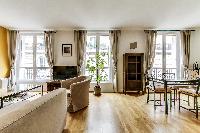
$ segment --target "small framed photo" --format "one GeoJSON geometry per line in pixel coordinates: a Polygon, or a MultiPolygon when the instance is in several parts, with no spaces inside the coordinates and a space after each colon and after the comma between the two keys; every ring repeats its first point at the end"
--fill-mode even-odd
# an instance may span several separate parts
{"type": "Polygon", "coordinates": [[[62,56],[72,56],[72,44],[62,44],[62,56]]]}

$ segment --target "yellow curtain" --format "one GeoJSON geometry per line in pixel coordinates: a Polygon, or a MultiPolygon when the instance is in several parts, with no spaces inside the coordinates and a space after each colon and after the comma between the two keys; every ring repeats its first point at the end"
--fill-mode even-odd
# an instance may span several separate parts
{"type": "Polygon", "coordinates": [[[0,26],[0,78],[8,78],[10,75],[10,62],[8,54],[8,42],[7,29],[4,28],[0,26]]]}

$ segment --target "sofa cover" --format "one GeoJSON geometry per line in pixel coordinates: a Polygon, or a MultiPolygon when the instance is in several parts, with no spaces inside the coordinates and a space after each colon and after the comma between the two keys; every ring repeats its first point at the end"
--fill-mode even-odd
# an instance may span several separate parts
{"type": "Polygon", "coordinates": [[[61,88],[48,93],[47,94],[36,99],[31,101],[26,100],[0,109],[0,133],[62,133],[63,130],[66,123],[66,89],[61,88]]]}

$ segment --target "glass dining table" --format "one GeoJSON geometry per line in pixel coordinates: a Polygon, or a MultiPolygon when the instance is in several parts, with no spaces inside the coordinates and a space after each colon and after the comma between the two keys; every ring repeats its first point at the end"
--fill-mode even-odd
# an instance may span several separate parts
{"type": "Polygon", "coordinates": [[[197,91],[199,90],[200,83],[200,79],[193,79],[195,80],[187,79],[163,79],[165,91],[165,95],[164,93],[165,97],[165,114],[168,114],[168,104],[167,91],[167,87],[172,85],[173,86],[179,86],[192,85],[196,85],[198,90],[197,91]]]}

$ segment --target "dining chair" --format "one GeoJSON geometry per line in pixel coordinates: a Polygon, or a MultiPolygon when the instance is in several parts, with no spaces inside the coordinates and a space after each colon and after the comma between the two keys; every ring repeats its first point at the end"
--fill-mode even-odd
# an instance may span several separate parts
{"type": "MultiPolygon", "coordinates": [[[[147,90],[147,103],[149,103],[149,101],[153,101],[154,103],[154,108],[156,111],[156,106],[164,106],[161,104],[162,100],[162,93],[164,96],[165,92],[165,87],[164,89],[163,81],[158,79],[154,79],[152,75],[148,75],[147,77],[148,81],[147,90]],[[154,96],[154,98],[152,99],[150,99],[150,91],[153,92],[154,96]],[[156,99],[156,94],[160,94],[160,95],[159,99],[156,99]],[[156,103],[159,102],[159,104],[156,103]]],[[[170,110],[172,105],[171,102],[172,102],[171,99],[172,99],[171,95],[172,97],[171,92],[172,92],[170,87],[168,88],[167,89],[167,93],[170,94],[170,110]]]]}
{"type": "MultiPolygon", "coordinates": [[[[162,76],[163,80],[175,80],[176,76],[175,73],[163,73],[162,76]]],[[[178,88],[174,86],[171,85],[167,87],[170,87],[173,92],[173,98],[171,99],[174,104],[174,108],[175,106],[175,105],[177,98],[177,92],[178,88]]]]}
{"type": "MultiPolygon", "coordinates": [[[[196,118],[198,118],[198,113],[199,109],[198,104],[198,98],[200,97],[200,93],[199,89],[200,85],[200,79],[198,79],[198,84],[195,88],[195,86],[193,86],[190,88],[180,88],[178,92],[179,98],[179,112],[181,107],[182,108],[183,108],[188,110],[196,114],[196,118]],[[181,105],[181,94],[182,94],[193,97],[194,99],[194,103],[193,108],[188,108],[184,106],[181,105]]],[[[189,101],[188,102],[189,104],[189,101]]]]}
{"type": "MultiPolygon", "coordinates": [[[[198,70],[186,69],[184,70],[184,74],[183,78],[187,80],[195,80],[199,78],[200,78],[200,75],[198,70]]],[[[182,88],[187,89],[192,87],[188,85],[187,86],[185,85],[183,86],[176,86],[174,87],[178,89],[177,90],[181,89],[182,88]]],[[[190,95],[187,95],[187,100],[184,101],[187,102],[189,107],[190,105],[190,95]]]]}

